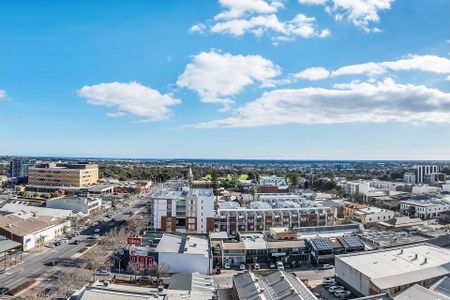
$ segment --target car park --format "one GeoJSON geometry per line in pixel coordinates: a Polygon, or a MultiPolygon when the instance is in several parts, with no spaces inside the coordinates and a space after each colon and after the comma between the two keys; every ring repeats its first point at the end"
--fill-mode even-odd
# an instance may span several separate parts
{"type": "Polygon", "coordinates": [[[241,264],[240,266],[240,270],[245,270],[246,268],[245,264],[241,264]]]}

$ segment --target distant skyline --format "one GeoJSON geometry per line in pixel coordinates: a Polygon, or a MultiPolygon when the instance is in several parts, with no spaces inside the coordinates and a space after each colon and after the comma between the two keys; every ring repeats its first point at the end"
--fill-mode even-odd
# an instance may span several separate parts
{"type": "Polygon", "coordinates": [[[449,0],[369,0],[365,1],[315,0],[113,1],[37,1],[5,0],[0,6],[0,155],[9,155],[132,158],[161,158],[341,160],[450,160],[450,27],[449,0]]]}

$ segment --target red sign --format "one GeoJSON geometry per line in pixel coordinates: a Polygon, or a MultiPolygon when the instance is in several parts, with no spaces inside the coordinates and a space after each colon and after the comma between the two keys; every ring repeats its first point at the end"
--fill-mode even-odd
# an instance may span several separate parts
{"type": "Polygon", "coordinates": [[[132,245],[140,246],[142,242],[142,241],[141,237],[128,237],[127,240],[127,244],[132,245]]]}
{"type": "Polygon", "coordinates": [[[150,270],[154,265],[154,257],[150,256],[141,256],[131,255],[130,257],[130,261],[133,263],[138,263],[143,267],[150,270]]]}

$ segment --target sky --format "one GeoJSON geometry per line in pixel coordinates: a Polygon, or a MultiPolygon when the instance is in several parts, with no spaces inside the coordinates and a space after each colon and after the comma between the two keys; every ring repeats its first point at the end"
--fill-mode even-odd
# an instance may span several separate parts
{"type": "Polygon", "coordinates": [[[3,0],[0,5],[0,155],[15,155],[160,158],[321,159],[450,159],[450,2],[446,0],[167,0],[141,1],[137,0],[41,1],[3,0]]]}

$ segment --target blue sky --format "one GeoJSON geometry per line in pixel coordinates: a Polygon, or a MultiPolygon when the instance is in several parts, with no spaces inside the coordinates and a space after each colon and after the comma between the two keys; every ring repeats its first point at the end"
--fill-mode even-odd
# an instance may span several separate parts
{"type": "Polygon", "coordinates": [[[0,155],[62,155],[115,157],[180,158],[373,159],[450,159],[450,25],[449,0],[394,0],[308,0],[110,1],[15,1],[2,1],[0,11],[0,155]]]}

